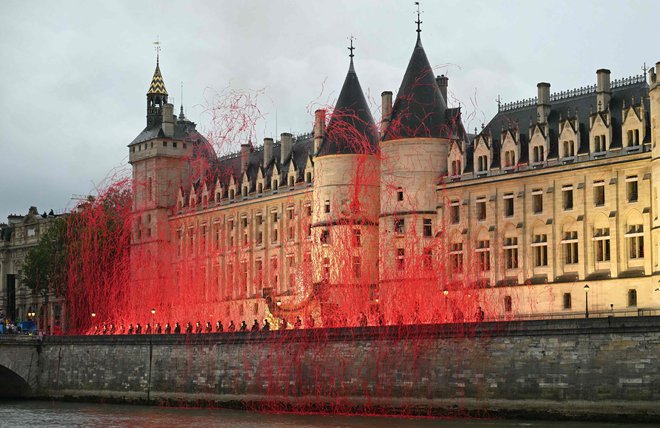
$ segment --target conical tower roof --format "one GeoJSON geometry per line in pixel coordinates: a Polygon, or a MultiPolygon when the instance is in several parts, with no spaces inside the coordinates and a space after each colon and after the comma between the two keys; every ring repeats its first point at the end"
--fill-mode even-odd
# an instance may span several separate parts
{"type": "Polygon", "coordinates": [[[168,95],[165,87],[164,82],[159,66],[159,61],[157,58],[157,64],[147,95],[154,94],[168,95]]]}
{"type": "Polygon", "coordinates": [[[433,71],[423,47],[419,33],[418,34],[416,43],[393,106],[390,124],[383,139],[388,140],[407,138],[442,137],[448,134],[446,127],[446,115],[447,105],[436,82],[433,71]]]}
{"type": "Polygon", "coordinates": [[[365,154],[374,153],[377,145],[378,137],[378,132],[354,68],[353,56],[351,52],[350,66],[336,104],[326,130],[324,139],[317,156],[336,154],[365,154]]]}

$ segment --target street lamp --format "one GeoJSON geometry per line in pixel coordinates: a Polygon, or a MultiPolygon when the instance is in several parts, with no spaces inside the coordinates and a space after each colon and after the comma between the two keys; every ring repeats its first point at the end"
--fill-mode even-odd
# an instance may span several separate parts
{"type": "Polygon", "coordinates": [[[155,308],[152,308],[151,311],[152,316],[151,331],[150,333],[153,334],[155,334],[155,315],[156,311],[155,308]]]}
{"type": "Polygon", "coordinates": [[[589,318],[588,299],[588,293],[590,289],[589,285],[587,284],[585,284],[583,288],[585,292],[585,318],[589,318]]]}
{"type": "Polygon", "coordinates": [[[92,312],[91,315],[92,318],[95,318],[96,317],[96,313],[94,312],[92,312]]]}

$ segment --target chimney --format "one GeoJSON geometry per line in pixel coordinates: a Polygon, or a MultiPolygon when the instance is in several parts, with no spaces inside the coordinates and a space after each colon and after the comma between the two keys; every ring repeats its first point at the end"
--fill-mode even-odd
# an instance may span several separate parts
{"type": "Polygon", "coordinates": [[[272,160],[273,158],[273,139],[271,138],[264,138],[263,149],[263,168],[265,169],[272,160]]]}
{"type": "Polygon", "coordinates": [[[547,123],[547,118],[550,112],[550,84],[545,82],[541,82],[537,84],[537,123],[542,124],[547,123]]]}
{"type": "Polygon", "coordinates": [[[611,96],[610,81],[610,70],[604,69],[598,69],[597,72],[597,111],[599,112],[604,111],[609,109],[609,104],[611,96]]]}
{"type": "Polygon", "coordinates": [[[655,67],[650,67],[648,71],[648,77],[649,81],[650,89],[654,89],[660,83],[657,78],[660,73],[660,62],[658,62],[655,67]]]}
{"type": "Polygon", "coordinates": [[[281,145],[281,152],[280,163],[283,165],[286,160],[288,159],[291,154],[292,148],[292,133],[282,133],[280,141],[281,145]]]}
{"type": "Polygon", "coordinates": [[[319,109],[315,111],[314,134],[314,156],[317,156],[321,143],[322,143],[325,131],[325,119],[326,111],[323,109],[319,109]]]}
{"type": "Polygon", "coordinates": [[[384,91],[381,95],[381,108],[382,112],[381,125],[381,138],[385,133],[390,123],[392,111],[392,91],[384,91]]]}
{"type": "Polygon", "coordinates": [[[163,107],[162,130],[166,137],[174,137],[174,121],[173,104],[165,103],[163,107]]]}
{"type": "Polygon", "coordinates": [[[251,147],[251,143],[243,143],[245,144],[241,144],[241,153],[240,151],[241,159],[241,172],[244,173],[247,171],[249,159],[249,155],[251,147]]]}
{"type": "Polygon", "coordinates": [[[447,96],[448,78],[444,74],[436,77],[436,82],[445,101],[445,104],[448,104],[447,96]]]}

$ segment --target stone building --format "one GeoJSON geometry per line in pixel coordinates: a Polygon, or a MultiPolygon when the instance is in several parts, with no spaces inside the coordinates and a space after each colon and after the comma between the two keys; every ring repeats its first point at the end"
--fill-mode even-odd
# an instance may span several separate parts
{"type": "Polygon", "coordinates": [[[62,312],[62,300],[51,293],[47,296],[43,294],[36,294],[22,283],[22,268],[28,251],[38,243],[40,238],[47,230],[51,221],[58,217],[54,212],[39,214],[36,207],[30,207],[26,215],[9,215],[7,224],[0,224],[0,319],[7,318],[14,320],[26,320],[30,318],[35,318],[40,329],[48,331],[52,327],[60,324],[62,312]]]}
{"type": "Polygon", "coordinates": [[[370,113],[354,67],[352,49],[347,77],[328,121],[324,110],[316,111],[313,132],[296,136],[284,132],[277,141],[266,137],[261,147],[243,143],[240,152],[219,158],[182,112],[175,117],[158,63],[147,96],[147,127],[128,145],[135,183],[133,274],[136,281],[171,281],[172,288],[187,282],[199,296],[200,307],[220,305],[228,318],[242,319],[273,313],[329,313],[346,318],[343,308],[375,309],[392,320],[405,299],[402,288],[419,290],[414,307],[439,291],[447,298],[486,303],[491,317],[550,314],[568,317],[585,311],[584,293],[589,292],[591,312],[660,307],[660,292],[656,292],[660,258],[657,195],[660,165],[655,165],[660,92],[657,79],[660,63],[645,76],[611,80],[609,70],[597,70],[597,85],[551,94],[549,83],[539,83],[537,98],[499,106],[498,114],[480,130],[468,134],[462,123],[460,109],[447,106],[447,77],[434,77],[418,31],[417,41],[395,100],[391,91],[382,92],[382,113],[378,126],[370,113]]]}

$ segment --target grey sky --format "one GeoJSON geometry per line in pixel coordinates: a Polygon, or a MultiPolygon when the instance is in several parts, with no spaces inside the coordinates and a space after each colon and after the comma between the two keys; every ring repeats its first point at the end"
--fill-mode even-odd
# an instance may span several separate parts
{"type": "MultiPolygon", "coordinates": [[[[203,113],[214,90],[226,88],[266,90],[259,103],[266,120],[258,125],[257,141],[275,134],[275,110],[278,131],[307,132],[311,130],[315,106],[334,103],[348,67],[347,36],[356,36],[356,70],[377,119],[381,91],[397,90],[415,42],[414,1],[373,0],[297,1],[258,0],[201,2],[197,1],[4,1],[0,5],[0,223],[11,213],[25,213],[31,204],[42,210],[71,208],[71,194],[88,194],[107,177],[126,170],[127,144],[145,127],[145,95],[156,63],[152,43],[158,34],[162,43],[161,66],[166,86],[178,112],[182,80],[186,113],[203,130],[209,130],[209,116],[203,113]]],[[[422,1],[422,41],[437,74],[447,73],[454,106],[460,101],[470,130],[493,117],[498,93],[505,102],[535,96],[538,81],[550,81],[552,92],[595,83],[596,68],[610,68],[614,79],[641,73],[642,64],[660,62],[660,50],[656,44],[660,1],[432,1],[422,1]]]]}

